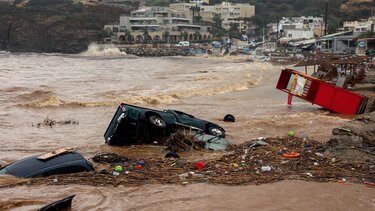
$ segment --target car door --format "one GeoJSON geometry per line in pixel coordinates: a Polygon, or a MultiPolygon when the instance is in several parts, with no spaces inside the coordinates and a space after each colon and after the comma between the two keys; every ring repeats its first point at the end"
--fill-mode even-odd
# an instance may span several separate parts
{"type": "Polygon", "coordinates": [[[179,123],[186,125],[192,126],[198,128],[202,130],[205,130],[205,121],[195,118],[194,116],[180,111],[174,110],[170,110],[176,117],[179,123]]]}

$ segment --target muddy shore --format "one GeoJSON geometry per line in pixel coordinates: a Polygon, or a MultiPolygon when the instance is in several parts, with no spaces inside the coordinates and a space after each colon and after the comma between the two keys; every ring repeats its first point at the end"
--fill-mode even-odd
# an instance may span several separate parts
{"type": "MultiPolygon", "coordinates": [[[[34,210],[49,202],[59,199],[66,195],[76,193],[77,197],[73,201],[73,210],[195,210],[199,209],[210,210],[248,210],[252,208],[258,210],[373,210],[375,206],[375,189],[363,183],[363,177],[367,182],[374,178],[370,163],[346,166],[337,165],[344,161],[337,155],[333,166],[331,157],[323,158],[315,154],[315,146],[326,142],[332,138],[332,129],[340,127],[348,127],[353,132],[340,135],[346,136],[359,134],[355,127],[350,126],[350,119],[357,126],[371,132],[371,121],[358,121],[352,116],[335,115],[320,108],[298,100],[293,101],[293,107],[286,106],[286,96],[275,89],[275,81],[278,76],[280,67],[269,67],[265,64],[251,64],[256,70],[253,74],[267,79],[256,83],[250,80],[249,89],[237,89],[233,91],[216,94],[191,95],[180,98],[178,102],[153,104],[141,103],[141,105],[160,109],[173,108],[191,113],[204,119],[219,123],[227,130],[228,139],[234,143],[240,145],[259,137],[285,137],[288,142],[287,132],[292,130],[296,133],[295,148],[305,149],[304,138],[318,142],[312,142],[313,149],[309,157],[307,151],[302,157],[302,165],[297,159],[281,165],[284,159],[279,155],[266,152],[278,152],[280,145],[271,145],[265,149],[259,148],[255,152],[271,165],[284,169],[283,165],[290,166],[287,174],[277,170],[257,174],[255,168],[267,164],[251,163],[249,155],[246,160],[249,172],[235,169],[234,162],[241,166],[242,158],[214,152],[191,152],[181,153],[182,161],[186,162],[186,167],[179,170],[173,169],[173,161],[164,159],[165,152],[158,147],[134,147],[126,148],[105,146],[101,136],[116,107],[70,107],[36,108],[25,110],[33,113],[33,118],[26,119],[28,125],[20,130],[29,135],[31,123],[44,118],[46,113],[52,111],[66,112],[62,117],[70,116],[79,121],[79,126],[64,126],[33,128],[32,133],[37,138],[57,134],[52,142],[36,142],[29,148],[24,145],[33,141],[13,144],[13,148],[21,148],[13,153],[6,151],[9,161],[14,160],[18,157],[60,147],[59,143],[72,146],[83,153],[89,159],[99,152],[110,152],[120,154],[136,160],[152,158],[159,164],[162,160],[167,168],[172,168],[166,176],[171,173],[170,179],[158,181],[157,175],[147,174],[147,170],[165,170],[156,165],[150,165],[139,171],[133,170],[128,178],[126,174],[114,179],[112,175],[98,174],[102,182],[94,184],[91,179],[94,175],[86,174],[69,177],[52,177],[41,180],[6,180],[0,189],[0,195],[5,196],[0,199],[0,207],[6,209],[11,208],[27,210],[34,210]],[[215,174],[211,182],[207,182],[194,167],[195,162],[203,160],[208,163],[209,170],[221,172],[216,179],[229,182],[214,182],[215,174]],[[321,165],[327,170],[328,179],[317,180],[306,173],[317,176],[321,165]],[[236,122],[231,124],[220,120],[227,112],[236,115],[236,122]],[[193,170],[198,176],[181,180],[177,174],[182,174],[193,170]],[[74,135],[87,130],[92,132],[76,139],[74,135]],[[209,161],[222,159],[220,166],[211,165],[209,161]],[[245,178],[249,179],[239,183],[227,184],[233,181],[240,181],[245,178]],[[85,116],[93,113],[98,115],[91,118],[85,116]],[[62,142],[68,136],[73,141],[62,142]],[[225,170],[231,175],[226,179],[225,170]],[[257,177],[259,182],[250,181],[257,177]],[[182,181],[187,181],[188,185],[183,185],[182,181]],[[294,164],[298,169],[293,172],[294,164]],[[347,182],[338,182],[345,178],[347,182]],[[225,162],[226,157],[232,162],[225,162]],[[116,183],[116,179],[124,183],[116,183]]],[[[198,79],[210,81],[212,69],[199,69],[198,79]]],[[[362,141],[371,139],[371,133],[362,137],[362,141]]],[[[217,71],[215,77],[221,77],[222,72],[217,71]]],[[[168,76],[159,73],[158,77],[163,78],[168,76]]],[[[270,143],[278,143],[274,139],[269,139],[270,143]]],[[[109,167],[98,165],[97,169],[109,167]]],[[[292,144],[286,148],[294,149],[292,144]]],[[[240,149],[238,155],[243,155],[240,149]]]]}

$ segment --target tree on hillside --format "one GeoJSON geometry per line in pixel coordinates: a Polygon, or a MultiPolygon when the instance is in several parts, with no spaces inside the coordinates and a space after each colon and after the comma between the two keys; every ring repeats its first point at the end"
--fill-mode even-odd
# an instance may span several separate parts
{"type": "Polygon", "coordinates": [[[212,19],[211,27],[212,25],[211,33],[215,39],[216,38],[220,39],[228,32],[223,28],[222,27],[222,22],[221,15],[216,13],[215,13],[212,19]]]}
{"type": "Polygon", "coordinates": [[[182,33],[181,31],[181,35],[185,41],[189,39],[188,38],[189,35],[187,31],[183,31],[182,33]]]}
{"type": "Polygon", "coordinates": [[[197,23],[201,22],[202,18],[200,15],[200,7],[197,5],[195,6],[190,7],[191,12],[192,10],[193,19],[193,23],[197,23]]]}
{"type": "Polygon", "coordinates": [[[168,43],[169,43],[169,32],[167,31],[166,30],[163,34],[163,40],[168,43]]]}
{"type": "Polygon", "coordinates": [[[241,37],[241,33],[239,31],[239,24],[237,23],[230,23],[229,34],[230,37],[240,39],[241,37]]]}

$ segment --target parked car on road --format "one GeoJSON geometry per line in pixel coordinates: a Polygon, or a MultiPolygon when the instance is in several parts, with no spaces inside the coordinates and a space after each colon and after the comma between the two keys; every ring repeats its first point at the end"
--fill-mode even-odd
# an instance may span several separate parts
{"type": "Polygon", "coordinates": [[[33,156],[22,159],[8,165],[0,169],[0,174],[7,174],[12,175],[19,178],[23,178],[40,177],[53,175],[60,174],[64,174],[81,172],[88,171],[93,171],[95,170],[91,164],[78,152],[66,152],[52,157],[48,159],[39,159],[40,155],[33,156]]]}
{"type": "Polygon", "coordinates": [[[151,143],[160,138],[164,138],[175,132],[178,127],[186,127],[195,130],[201,131],[208,134],[224,138],[225,136],[225,130],[220,126],[214,123],[204,120],[196,118],[190,114],[175,110],[166,110],[162,111],[125,104],[121,104],[116,111],[104,135],[106,143],[110,145],[123,145],[147,143],[151,143]]]}
{"type": "Polygon", "coordinates": [[[176,45],[176,46],[181,47],[189,47],[190,46],[190,42],[188,41],[181,41],[177,44],[176,45]]]}

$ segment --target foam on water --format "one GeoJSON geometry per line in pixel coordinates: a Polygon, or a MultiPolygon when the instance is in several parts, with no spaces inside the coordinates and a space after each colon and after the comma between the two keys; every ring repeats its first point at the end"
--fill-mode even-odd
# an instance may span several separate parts
{"type": "MultiPolygon", "coordinates": [[[[119,93],[111,93],[112,100],[106,101],[70,101],[62,100],[52,92],[48,92],[36,91],[30,94],[24,95],[22,99],[29,100],[31,95],[35,97],[40,99],[19,103],[18,105],[30,107],[47,107],[70,106],[97,107],[100,106],[113,106],[118,104],[122,102],[133,104],[169,104],[177,102],[179,99],[200,96],[211,96],[219,94],[223,94],[231,92],[242,91],[254,86],[258,84],[261,78],[246,81],[239,83],[230,84],[226,84],[214,87],[206,87],[198,89],[192,89],[188,90],[176,91],[170,93],[150,95],[148,96],[134,96],[132,97],[116,96],[119,93]]],[[[105,95],[109,95],[106,92],[105,95]]]]}
{"type": "Polygon", "coordinates": [[[105,57],[124,56],[126,55],[126,53],[119,50],[116,46],[112,44],[104,45],[100,45],[93,43],[89,45],[88,50],[82,53],[81,55],[86,56],[91,56],[100,57],[104,56],[105,57]]]}

